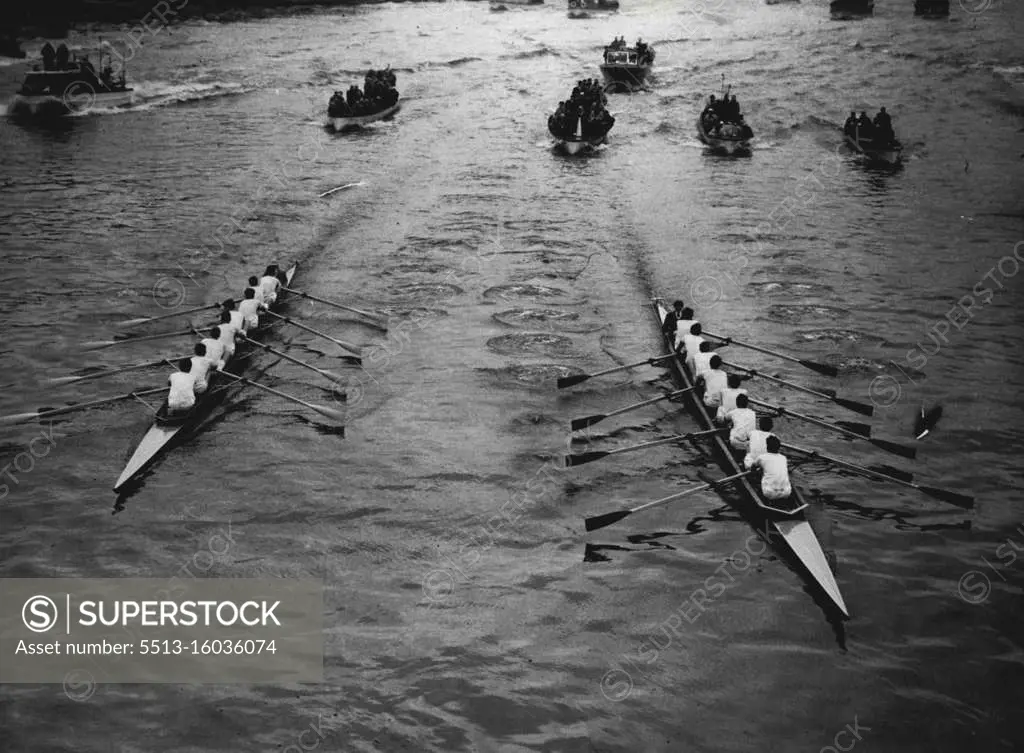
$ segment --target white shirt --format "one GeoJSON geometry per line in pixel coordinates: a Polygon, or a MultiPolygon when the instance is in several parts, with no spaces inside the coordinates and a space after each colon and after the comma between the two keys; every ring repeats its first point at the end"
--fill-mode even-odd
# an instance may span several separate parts
{"type": "Polygon", "coordinates": [[[695,377],[699,377],[707,372],[711,370],[710,362],[712,357],[716,354],[712,352],[697,352],[694,357],[695,377]]]}
{"type": "Polygon", "coordinates": [[[750,433],[756,428],[757,417],[755,412],[749,408],[736,408],[727,415],[727,420],[731,423],[730,442],[734,449],[747,451],[750,433]]]}
{"type": "Polygon", "coordinates": [[[710,369],[704,373],[705,387],[704,404],[709,407],[715,407],[720,405],[722,393],[727,386],[728,376],[725,372],[720,369],[710,369]]]}
{"type": "Polygon", "coordinates": [[[242,315],[244,322],[244,329],[246,330],[258,327],[259,319],[260,303],[255,299],[245,299],[238,304],[238,312],[242,315]]]}
{"type": "Polygon", "coordinates": [[[224,353],[223,358],[225,362],[234,355],[236,345],[235,340],[237,329],[230,323],[222,323],[218,325],[221,332],[220,341],[224,349],[224,353]]]}
{"type": "Polygon", "coordinates": [[[204,356],[192,356],[190,360],[192,365],[189,374],[193,377],[194,381],[193,391],[197,394],[201,394],[206,391],[208,384],[208,373],[211,367],[212,363],[209,359],[204,356]]]}
{"type": "Polygon", "coordinates": [[[255,293],[254,298],[258,303],[265,305],[265,301],[262,287],[258,283],[254,286],[250,285],[247,287],[253,288],[255,293]]]}
{"type": "Polygon", "coordinates": [[[205,338],[201,342],[206,348],[206,358],[211,361],[212,368],[221,369],[224,364],[224,345],[219,339],[205,338]]]}
{"type": "Polygon", "coordinates": [[[684,337],[690,334],[690,330],[693,324],[698,323],[694,320],[678,320],[677,324],[675,346],[678,349],[681,344],[684,344],[684,337]]]}
{"type": "Polygon", "coordinates": [[[739,394],[747,394],[747,388],[732,388],[727,386],[722,390],[721,397],[721,401],[717,416],[718,419],[724,419],[727,414],[736,408],[736,399],[739,394]]]}
{"type": "Polygon", "coordinates": [[[788,472],[788,462],[785,456],[778,453],[765,452],[753,465],[762,470],[761,491],[768,500],[778,500],[788,498],[792,493],[788,472]]]}
{"type": "Polygon", "coordinates": [[[273,304],[276,300],[280,282],[275,276],[264,275],[260,281],[260,288],[264,300],[268,305],[273,304]]]}
{"type": "Polygon", "coordinates": [[[179,371],[170,375],[169,382],[168,406],[171,411],[179,412],[190,409],[195,405],[195,396],[193,388],[194,379],[191,373],[179,371]]]}
{"type": "Polygon", "coordinates": [[[243,315],[237,310],[233,310],[229,312],[230,316],[230,326],[234,327],[237,332],[244,332],[245,328],[243,315]]]}
{"type": "Polygon", "coordinates": [[[686,355],[686,363],[692,374],[695,366],[694,361],[695,354],[699,353],[700,349],[700,344],[704,342],[704,338],[700,336],[691,334],[683,337],[686,355]]]}
{"type": "Polygon", "coordinates": [[[744,464],[745,468],[750,469],[755,461],[767,452],[767,438],[773,435],[771,432],[767,432],[759,429],[755,429],[750,432],[748,453],[744,459],[744,464]]]}

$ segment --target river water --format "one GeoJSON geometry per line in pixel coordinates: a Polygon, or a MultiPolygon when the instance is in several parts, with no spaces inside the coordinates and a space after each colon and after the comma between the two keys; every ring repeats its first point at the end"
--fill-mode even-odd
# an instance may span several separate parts
{"type": "MultiPolygon", "coordinates": [[[[83,352],[81,343],[109,338],[117,322],[223,299],[271,260],[299,260],[298,288],[389,316],[387,334],[320,303],[292,304],[291,315],[367,350],[362,370],[342,360],[342,348],[301,330],[282,326],[267,342],[345,378],[346,427],[256,390],[232,394],[207,428],[160,460],[132,493],[118,500],[109,489],[149,422],[147,407],[129,401],[3,431],[1,460],[10,466],[0,514],[0,574],[6,577],[170,577],[201,560],[205,577],[320,578],[325,585],[325,684],[267,686],[9,685],[0,690],[0,734],[8,751],[279,751],[300,746],[349,751],[813,751],[854,744],[875,751],[1017,750],[1023,746],[1018,699],[1024,672],[1020,396],[1024,228],[1024,70],[1018,2],[955,4],[949,21],[915,20],[908,3],[880,0],[874,19],[831,23],[821,3],[769,6],[731,0],[699,5],[633,0],[618,15],[570,22],[560,4],[496,13],[480,2],[378,5],[224,24],[196,22],[159,29],[127,64],[139,104],[52,125],[0,122],[0,238],[5,272],[2,414],[161,386],[165,371],[143,371],[57,388],[43,379],[186,353],[192,340],[180,337],[83,352]],[[782,438],[858,463],[886,463],[914,472],[916,481],[976,496],[973,511],[817,464],[796,469],[853,618],[841,629],[831,624],[798,575],[762,547],[725,498],[706,491],[586,535],[583,517],[659,498],[721,473],[699,445],[664,447],[562,470],[570,419],[654,397],[669,386],[663,369],[638,368],[558,392],[554,378],[642,360],[661,347],[648,302],[652,294],[692,301],[707,329],[840,368],[837,380],[735,345],[731,361],[876,405],[873,435],[918,447],[913,462],[792,418],[776,421],[782,438]],[[610,97],[617,121],[607,146],[583,159],[553,153],[545,119],[578,79],[597,76],[601,47],[616,36],[644,37],[658,52],[649,92],[610,97]],[[328,96],[390,63],[405,103],[398,117],[351,136],[322,129],[328,96]],[[709,156],[692,133],[701,99],[730,82],[759,138],[749,159],[709,156]],[[837,129],[849,111],[887,106],[908,151],[901,171],[869,169],[838,144],[837,129]],[[915,441],[913,419],[921,404],[945,409],[934,433],[915,441]],[[692,610],[691,594],[715,576],[727,587],[703,612],[692,610]],[[230,530],[230,546],[209,557],[214,537],[230,530]]],[[[695,428],[674,404],[659,403],[593,426],[592,449],[613,449],[695,428]]],[[[264,382],[313,403],[342,407],[329,383],[292,363],[259,357],[264,382]]],[[[755,381],[751,394],[824,419],[868,420],[802,393],[755,381]]],[[[72,48],[123,39],[118,29],[71,35],[72,48]]],[[[3,91],[14,92],[25,65],[2,65],[3,91]]],[[[174,319],[144,329],[148,335],[183,327],[174,319]]]]}

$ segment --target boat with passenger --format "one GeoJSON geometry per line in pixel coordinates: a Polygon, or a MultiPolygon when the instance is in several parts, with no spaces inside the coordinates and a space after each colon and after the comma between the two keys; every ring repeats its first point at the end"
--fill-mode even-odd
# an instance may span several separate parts
{"type": "Polygon", "coordinates": [[[558,147],[571,155],[596,147],[606,142],[608,133],[615,123],[615,118],[606,110],[607,100],[600,82],[594,79],[580,80],[568,100],[560,102],[555,112],[548,118],[548,128],[558,147]]]}
{"type": "Polygon", "coordinates": [[[651,69],[655,58],[655,50],[639,38],[634,46],[628,47],[623,36],[619,37],[605,48],[600,70],[606,83],[605,88],[606,92],[621,91],[630,92],[643,89],[645,80],[651,69]]]}
{"type": "Polygon", "coordinates": [[[618,12],[620,5],[618,0],[568,0],[568,17],[572,19],[579,19],[592,18],[594,14],[618,12]]]}
{"type": "Polygon", "coordinates": [[[868,161],[897,166],[902,160],[903,145],[896,137],[891,124],[891,119],[883,106],[873,120],[863,110],[858,117],[852,110],[843,127],[843,132],[846,143],[856,152],[864,156],[868,161]]]}
{"type": "Polygon", "coordinates": [[[722,152],[729,155],[749,153],[754,134],[741,112],[739,104],[734,94],[731,99],[727,88],[720,99],[710,95],[703,110],[697,120],[696,126],[698,139],[714,151],[722,152]]]}
{"type": "Polygon", "coordinates": [[[949,0],[915,0],[914,7],[914,15],[929,19],[936,19],[948,17],[950,13],[950,5],[949,0]]]}
{"type": "Polygon", "coordinates": [[[86,54],[79,59],[62,43],[55,49],[48,41],[41,50],[43,70],[36,65],[27,73],[21,86],[10,102],[8,112],[14,116],[24,115],[36,117],[61,116],[80,114],[96,109],[128,106],[134,102],[134,90],[127,86],[124,68],[116,75],[113,65],[113,56],[106,44],[99,50],[99,70],[86,54]]]}
{"type": "Polygon", "coordinates": [[[346,92],[336,91],[332,96],[328,105],[329,124],[337,131],[354,130],[373,122],[390,118],[399,111],[401,106],[399,93],[395,87],[396,77],[389,67],[382,70],[371,70],[366,74],[362,91],[357,85],[351,86],[346,92]]]}
{"type": "Polygon", "coordinates": [[[873,15],[874,4],[874,0],[832,0],[829,7],[832,20],[854,20],[864,18],[873,15]]]}

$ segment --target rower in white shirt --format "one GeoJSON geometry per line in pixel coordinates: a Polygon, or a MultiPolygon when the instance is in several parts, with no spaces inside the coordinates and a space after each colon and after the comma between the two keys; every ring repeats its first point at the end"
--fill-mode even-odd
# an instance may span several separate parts
{"type": "Polygon", "coordinates": [[[739,374],[731,373],[728,375],[727,386],[722,390],[721,397],[721,402],[715,420],[718,422],[722,422],[727,414],[731,411],[736,408],[736,399],[739,394],[747,395],[747,390],[741,387],[742,382],[742,378],[739,374]]]}
{"type": "Polygon", "coordinates": [[[265,307],[267,303],[264,296],[263,289],[260,284],[260,280],[257,276],[253,275],[248,278],[248,287],[252,288],[255,292],[254,297],[260,304],[260,305],[265,307]]]}
{"type": "Polygon", "coordinates": [[[700,343],[699,350],[694,356],[692,374],[699,380],[702,375],[711,368],[710,363],[715,354],[712,352],[712,343],[705,341],[700,343]]]}
{"type": "Polygon", "coordinates": [[[278,271],[277,265],[269,265],[266,269],[262,277],[259,282],[264,301],[268,307],[276,302],[281,283],[277,275],[278,271]]]}
{"type": "MultiPolygon", "coordinates": [[[[224,353],[223,360],[227,363],[234,355],[236,347],[236,338],[241,330],[233,324],[231,314],[236,312],[222,311],[221,316],[221,322],[218,326],[220,333],[220,340],[224,347],[224,353]]],[[[241,315],[239,314],[239,323],[241,320],[241,315]]]]}
{"type": "Polygon", "coordinates": [[[167,402],[169,415],[188,413],[195,406],[196,400],[194,389],[194,376],[190,373],[192,366],[191,358],[182,358],[178,364],[179,371],[172,373],[169,378],[169,390],[167,402]]]}
{"type": "Polygon", "coordinates": [[[259,314],[261,310],[265,308],[255,297],[256,295],[255,289],[248,287],[244,293],[244,298],[238,305],[238,311],[243,316],[244,331],[248,331],[259,326],[259,314]]]}
{"type": "Polygon", "coordinates": [[[205,348],[206,352],[206,356],[211,362],[211,368],[218,370],[222,370],[225,365],[225,350],[223,342],[221,340],[221,332],[220,328],[216,326],[212,328],[210,337],[202,339],[201,343],[205,348]]]}
{"type": "Polygon", "coordinates": [[[757,459],[767,451],[767,439],[772,436],[773,420],[771,417],[765,416],[759,419],[758,428],[751,431],[749,438],[749,446],[747,454],[744,459],[744,467],[749,470],[757,459]]]}
{"type": "Polygon", "coordinates": [[[674,348],[677,352],[684,346],[684,337],[689,334],[692,327],[697,322],[694,318],[694,312],[692,308],[687,307],[682,309],[676,324],[674,348]]]}
{"type": "Polygon", "coordinates": [[[701,334],[702,331],[700,323],[694,323],[690,329],[690,333],[683,336],[683,344],[685,352],[685,361],[692,374],[693,368],[693,359],[696,353],[700,352],[700,344],[705,341],[701,334]]]}
{"type": "Polygon", "coordinates": [[[196,343],[194,351],[195,355],[190,358],[190,374],[193,378],[194,382],[193,390],[196,395],[202,395],[207,391],[208,385],[208,375],[213,362],[206,355],[206,347],[201,343],[196,343]]]}
{"type": "Polygon", "coordinates": [[[712,354],[710,360],[710,366],[697,380],[699,386],[703,387],[703,404],[709,408],[717,408],[721,405],[722,393],[728,383],[729,376],[721,367],[721,357],[712,354]]]}
{"type": "Polygon", "coordinates": [[[749,438],[751,431],[755,429],[757,422],[756,412],[749,408],[748,395],[742,394],[736,397],[736,408],[728,413],[725,418],[725,423],[731,427],[730,438],[730,444],[734,450],[746,452],[749,448],[749,438]]]}
{"type": "Polygon", "coordinates": [[[767,451],[752,463],[752,468],[761,472],[761,491],[764,497],[769,500],[781,500],[790,497],[792,492],[788,471],[788,462],[785,456],[779,453],[781,446],[780,440],[774,436],[770,436],[767,440],[767,451]]]}
{"type": "MultiPolygon", "coordinates": [[[[232,299],[226,299],[222,305],[222,311],[229,315],[229,322],[234,329],[240,333],[244,333],[245,329],[245,324],[243,315],[237,310],[235,301],[232,299]]],[[[224,321],[222,313],[222,322],[224,321]]]]}

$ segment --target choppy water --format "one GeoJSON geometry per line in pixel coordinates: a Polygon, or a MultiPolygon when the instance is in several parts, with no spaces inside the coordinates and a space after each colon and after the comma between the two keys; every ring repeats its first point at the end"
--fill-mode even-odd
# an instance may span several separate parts
{"type": "MultiPolygon", "coordinates": [[[[0,571],[5,577],[170,577],[230,521],[237,542],[207,574],[220,577],[322,577],[327,628],[326,684],[294,687],[101,686],[84,703],[55,686],[7,686],[0,692],[0,730],[10,751],[282,750],[321,718],[330,732],[317,746],[326,750],[811,751],[855,742],[874,751],[1015,750],[1021,747],[1018,694],[1022,683],[1020,470],[1022,278],[1012,257],[1024,258],[1024,58],[1019,3],[955,7],[940,23],[913,19],[909,4],[882,0],[873,19],[845,24],[829,21],[822,3],[770,6],[733,1],[701,6],[630,1],[621,14],[569,22],[561,4],[492,14],[483,3],[384,5],[230,24],[191,23],[157,36],[129,64],[141,103],[129,111],[73,118],[55,128],[5,121],[0,125],[0,246],[5,254],[3,414],[113,394],[164,381],[162,371],[46,388],[41,381],[82,367],[105,367],[176,355],[191,342],[168,340],[82,353],[81,342],[107,338],[121,319],[199,304],[239,291],[243,276],[280,258],[301,261],[298,286],[392,316],[387,336],[324,306],[293,305],[292,313],[344,340],[380,347],[361,371],[338,359],[343,350],[298,330],[281,330],[270,342],[349,379],[349,420],[342,438],[327,421],[261,393],[233,395],[217,421],[156,465],[141,488],[116,507],[109,488],[148,423],[145,407],[130,402],[3,432],[3,462],[28,466],[25,449],[40,430],[51,431],[55,446],[17,476],[0,508],[0,571]],[[787,438],[857,462],[886,462],[914,471],[919,482],[977,496],[974,512],[828,469],[801,467],[853,618],[840,640],[798,578],[770,554],[739,566],[752,531],[721,498],[711,493],[584,535],[582,517],[661,497],[719,472],[700,449],[659,448],[565,471],[551,471],[568,444],[568,420],[655,396],[665,386],[664,371],[639,368],[559,394],[554,378],[646,358],[660,347],[647,303],[652,294],[692,299],[709,329],[838,366],[839,380],[825,380],[791,363],[736,348],[732,360],[864,401],[874,397],[876,435],[913,445],[913,416],[921,404],[944,404],[940,425],[912,463],[787,419],[777,428],[787,438]],[[551,151],[545,118],[576,80],[596,75],[600,48],[615,35],[642,36],[657,47],[653,90],[635,96],[614,95],[611,142],[592,158],[566,159],[551,151]],[[345,88],[368,68],[392,64],[406,104],[395,121],[335,137],[320,128],[332,88],[345,88]],[[887,105],[908,148],[905,168],[896,172],[869,170],[837,146],[836,128],[850,109],[887,105]],[[760,137],[750,159],[716,159],[693,136],[698,107],[725,75],[760,137]],[[736,577],[693,624],[679,619],[692,592],[726,563],[736,577]],[[978,299],[963,328],[950,327],[937,347],[927,334],[965,294],[978,299]]],[[[593,427],[598,449],[624,446],[693,428],[664,402],[593,427]]],[[[291,363],[261,360],[265,381],[308,400],[333,404],[328,385],[291,363]]],[[[812,397],[763,384],[758,395],[811,415],[860,420],[812,397]]],[[[3,66],[3,90],[14,91],[21,65],[3,66]]],[[[73,46],[97,42],[99,31],[72,37],[73,46]]]]}

